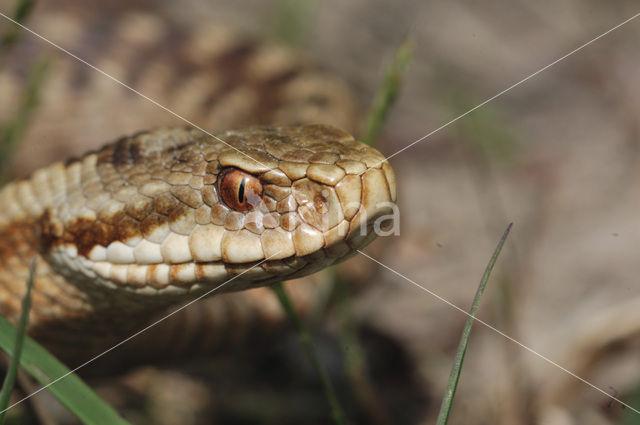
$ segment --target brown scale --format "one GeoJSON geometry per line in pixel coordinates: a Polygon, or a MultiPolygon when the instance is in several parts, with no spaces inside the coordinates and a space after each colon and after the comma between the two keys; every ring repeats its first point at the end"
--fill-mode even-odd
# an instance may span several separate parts
{"type": "MultiPolygon", "coordinates": [[[[10,245],[0,247],[5,259],[28,258],[34,253],[41,252],[45,276],[37,279],[30,332],[64,358],[81,360],[83,355],[93,355],[148,323],[167,306],[195,297],[197,292],[190,296],[139,296],[129,291],[107,289],[93,283],[78,281],[76,272],[60,270],[64,277],[49,269],[50,253],[69,244],[74,246],[80,256],[88,258],[94,249],[141,236],[150,237],[157,228],[167,225],[175,232],[188,234],[196,223],[189,219],[208,196],[219,207],[227,210],[226,219],[237,216],[242,220],[240,228],[252,229],[245,222],[256,203],[246,202],[251,196],[285,200],[292,188],[274,186],[271,181],[292,185],[299,203],[309,201],[310,215],[301,217],[309,223],[319,222],[327,206],[322,186],[289,170],[294,183],[278,168],[270,170],[223,144],[193,129],[178,128],[141,133],[118,141],[67,165],[66,174],[72,175],[75,168],[88,182],[79,181],[83,191],[69,185],[65,203],[44,207],[44,212],[22,225],[31,233],[18,229],[21,222],[14,217],[7,217],[12,224],[4,229],[12,236],[3,239],[10,245]],[[125,207],[112,213],[109,207],[97,207],[95,219],[74,216],[70,219],[63,218],[68,205],[76,205],[79,214],[93,195],[107,194],[112,199],[120,198],[125,207]],[[147,171],[158,167],[173,170],[158,180],[161,190],[141,195],[153,180],[147,171]],[[205,189],[193,179],[207,170],[217,178],[209,182],[211,190],[205,197],[189,185],[205,189]],[[225,165],[230,163],[256,170],[267,170],[260,175],[225,165]],[[216,164],[216,170],[201,164],[205,157],[216,164]],[[69,348],[72,341],[83,341],[81,348],[69,348]],[[165,180],[176,184],[185,190],[176,191],[165,180]],[[62,308],[61,312],[50,309],[52,305],[62,308]],[[111,181],[120,183],[110,186],[111,181]]],[[[321,165],[331,161],[356,161],[359,157],[382,160],[382,156],[374,150],[358,143],[345,133],[329,127],[317,126],[278,128],[253,128],[241,131],[235,130],[220,135],[265,162],[275,164],[282,158],[295,159],[281,147],[278,158],[259,152],[278,138],[282,141],[292,140],[298,147],[289,145],[289,152],[306,152],[305,157],[321,165]],[[331,139],[342,140],[337,150],[331,139]],[[339,152],[332,157],[327,150],[339,152]],[[316,138],[328,143],[315,143],[316,138]]],[[[321,263],[332,250],[327,247],[327,253],[321,250],[308,255],[269,261],[248,274],[270,272],[272,277],[259,277],[259,284],[268,284],[289,276],[304,275],[324,267],[321,263]]],[[[170,267],[169,285],[190,288],[193,282],[183,280],[182,273],[191,266],[177,264],[170,267]]],[[[19,285],[26,280],[26,262],[19,265],[5,264],[4,271],[19,285]]],[[[250,307],[242,317],[248,317],[247,327],[259,329],[258,322],[275,320],[261,315],[262,307],[256,304],[253,314],[250,307]]],[[[244,273],[251,264],[224,263],[228,277],[244,273]]],[[[315,286],[299,282],[296,288],[306,297],[304,287],[315,293],[315,286]]],[[[247,282],[228,286],[236,291],[255,286],[247,282]]],[[[16,308],[6,308],[6,313],[14,322],[18,316],[16,308]]],[[[249,294],[239,293],[228,297],[232,299],[256,298],[249,294]]],[[[225,310],[224,301],[214,301],[211,308],[225,310]]],[[[196,276],[203,276],[204,264],[196,265],[196,276]]],[[[20,291],[13,291],[14,304],[19,303],[20,291]]],[[[59,169],[54,166],[47,174],[59,169]]]]}
{"type": "MultiPolygon", "coordinates": [[[[220,38],[233,41],[210,51],[201,47],[217,43],[199,28],[189,33],[165,28],[166,24],[153,16],[132,14],[127,25],[96,25],[97,16],[62,17],[70,26],[80,28],[81,37],[60,35],[57,39],[49,24],[52,16],[35,14],[31,23],[49,37],[99,66],[113,61],[128,69],[123,81],[130,85],[159,88],[143,93],[171,109],[198,112],[187,117],[211,131],[257,124],[291,124],[320,121],[332,123],[349,131],[356,129],[357,105],[344,83],[278,47],[260,45],[240,37],[220,38]],[[204,97],[179,105],[173,103],[182,91],[188,91],[198,78],[216,80],[204,97]],[[136,33],[137,22],[161,28],[155,41],[136,33]],[[104,47],[88,50],[82,47],[98,27],[101,32],[99,39],[104,47]],[[169,80],[163,80],[155,65],[166,66],[170,71],[169,80]],[[240,98],[250,93],[255,102],[236,103],[234,96],[240,98]],[[292,97],[292,87],[308,84],[298,97],[292,97]],[[266,59],[281,56],[280,67],[266,59]]],[[[25,175],[49,161],[75,156],[105,140],[143,128],[183,123],[115,84],[104,84],[105,77],[60,54],[48,78],[42,104],[18,152],[16,163],[22,164],[15,175],[25,175]]],[[[81,255],[87,255],[95,245],[107,246],[110,241],[127,239],[137,233],[149,234],[155,229],[184,215],[181,205],[196,205],[196,201],[185,192],[172,192],[170,197],[154,197],[152,203],[138,202],[121,214],[96,220],[77,219],[61,228],[46,212],[37,218],[37,226],[31,219],[0,228],[0,312],[15,321],[27,276],[28,259],[65,241],[73,241],[81,255]]],[[[116,307],[127,299],[97,300],[99,294],[83,293],[51,269],[44,258],[40,256],[31,321],[31,333],[73,364],[97,353],[155,319],[158,313],[152,309],[134,322],[130,317],[104,316],[100,310],[116,307]],[[56,313],[56,302],[66,315],[56,313]]],[[[182,350],[212,349],[226,345],[230,338],[230,320],[234,329],[251,329],[250,335],[271,334],[283,325],[283,317],[270,291],[259,289],[214,297],[174,317],[134,341],[135,347],[122,353],[122,362],[134,361],[131,352],[146,362],[159,353],[179,355],[182,350]],[[183,335],[186,340],[178,347],[168,335],[183,335]]],[[[186,143],[178,141],[160,154],[177,154],[170,165],[145,171],[153,177],[178,179],[181,168],[187,174],[200,174],[204,188],[201,192],[202,204],[210,208],[211,221],[220,225],[230,210],[219,203],[216,182],[220,168],[216,151],[202,152],[207,165],[199,172],[185,163],[193,162],[185,151],[186,143]]],[[[123,183],[117,174],[141,162],[140,146],[130,141],[144,138],[145,132],[120,139],[117,143],[98,152],[98,171],[104,179],[104,190],[113,191],[123,183]]],[[[322,275],[289,286],[296,307],[303,313],[317,308],[313,301],[322,275]]],[[[272,155],[293,161],[308,160],[314,156],[314,145],[291,153],[276,135],[264,139],[259,143],[272,155]]],[[[15,68],[2,70],[9,88],[6,92],[22,85],[22,71],[15,68]]],[[[307,262],[299,257],[280,261],[295,270],[305,267],[307,262]]],[[[32,40],[27,40],[29,55],[42,47],[32,40]]],[[[326,154],[313,158],[319,162],[331,160],[326,154]]],[[[12,109],[0,99],[0,112],[12,109]]],[[[138,187],[142,183],[129,176],[138,187]]],[[[233,142],[232,133],[224,139],[233,142]]],[[[331,148],[341,150],[340,143],[331,148]]],[[[77,161],[68,160],[67,167],[77,161]]]]}

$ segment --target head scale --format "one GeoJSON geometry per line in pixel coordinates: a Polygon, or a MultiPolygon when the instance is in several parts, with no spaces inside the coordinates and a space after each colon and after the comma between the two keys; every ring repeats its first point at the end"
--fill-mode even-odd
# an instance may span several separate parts
{"type": "Polygon", "coordinates": [[[51,263],[70,280],[86,286],[87,276],[103,288],[124,288],[138,294],[201,292],[235,277],[224,290],[239,290],[306,275],[343,260],[373,240],[381,225],[390,224],[395,214],[396,189],[393,171],[382,155],[339,129],[322,125],[292,127],[258,127],[224,132],[212,138],[194,129],[162,129],[125,138],[68,166],[67,174],[80,173],[85,176],[68,189],[71,198],[51,207],[42,225],[51,263]]]}

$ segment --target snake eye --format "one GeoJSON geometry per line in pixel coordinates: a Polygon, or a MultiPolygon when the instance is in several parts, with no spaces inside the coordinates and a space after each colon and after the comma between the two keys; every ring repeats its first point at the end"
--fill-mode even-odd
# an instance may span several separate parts
{"type": "Polygon", "coordinates": [[[220,196],[224,203],[232,209],[238,211],[247,211],[252,210],[258,207],[262,197],[262,185],[257,177],[235,168],[229,168],[221,172],[218,179],[218,187],[220,196]]]}

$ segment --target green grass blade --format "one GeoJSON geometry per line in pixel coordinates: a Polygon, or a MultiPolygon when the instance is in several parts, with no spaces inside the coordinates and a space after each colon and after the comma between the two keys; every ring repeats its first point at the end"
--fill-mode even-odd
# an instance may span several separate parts
{"type": "Polygon", "coordinates": [[[407,68],[411,62],[413,54],[413,46],[409,39],[405,39],[398,49],[391,64],[386,72],[381,85],[375,96],[372,105],[365,121],[363,134],[360,140],[373,147],[380,134],[386,118],[399,93],[402,83],[402,78],[407,68]]]}
{"type": "Polygon", "coordinates": [[[8,170],[9,161],[11,160],[13,152],[18,142],[28,127],[28,125],[40,101],[40,93],[50,69],[51,61],[48,59],[42,59],[29,69],[28,75],[21,102],[15,116],[11,121],[3,123],[0,127],[0,183],[4,178],[8,170]]]}
{"type": "Polygon", "coordinates": [[[485,288],[496,261],[511,229],[512,222],[504,232],[486,268],[481,280],[472,304],[471,310],[465,324],[449,379],[446,391],[441,406],[437,421],[437,425],[446,425],[448,421],[452,405],[460,375],[472,326],[485,288]]]}
{"type": "Polygon", "coordinates": [[[319,359],[311,337],[297,313],[293,307],[292,303],[282,283],[278,283],[272,287],[278,298],[283,308],[292,322],[295,328],[298,333],[306,353],[318,375],[320,376],[327,400],[330,406],[333,419],[337,425],[347,425],[346,417],[337,397],[333,386],[323,366],[319,359]]]}
{"type": "MultiPolygon", "coordinates": [[[[614,387],[609,387],[613,392],[615,397],[626,401],[628,405],[635,406],[640,406],[640,382],[637,382],[630,390],[629,392],[622,395],[618,395],[614,387]]],[[[618,421],[614,423],[620,425],[638,425],[638,414],[632,409],[626,409],[622,406],[624,410],[622,411],[618,421]]],[[[607,409],[612,408],[616,400],[610,400],[607,409]]]]}
{"type": "MultiPolygon", "coordinates": [[[[36,0],[18,0],[15,5],[12,17],[16,22],[22,23],[26,20],[36,3],[36,0]]],[[[10,24],[7,29],[0,39],[0,51],[6,50],[15,44],[19,37],[20,29],[17,25],[10,24]]]]}
{"type": "Polygon", "coordinates": [[[305,39],[307,39],[309,26],[316,4],[316,0],[279,0],[276,5],[275,10],[275,17],[272,24],[271,32],[272,38],[279,42],[298,48],[303,46],[305,39]]]}
{"type": "Polygon", "coordinates": [[[357,326],[355,322],[352,304],[352,295],[348,289],[347,283],[340,278],[335,267],[330,267],[333,283],[333,292],[337,309],[339,325],[339,331],[338,335],[341,347],[347,375],[351,389],[366,416],[368,423],[372,425],[385,425],[393,423],[386,406],[376,389],[369,373],[369,365],[365,351],[357,331],[357,326]]]}
{"type": "Polygon", "coordinates": [[[29,268],[29,276],[25,295],[22,302],[22,309],[18,327],[14,341],[14,354],[12,358],[0,392],[0,425],[4,424],[6,412],[15,383],[25,336],[31,303],[31,294],[34,280],[36,264],[35,257],[31,262],[29,268]]]}
{"type": "MultiPolygon", "coordinates": [[[[15,341],[18,333],[15,327],[4,318],[0,316],[0,347],[8,353],[13,358],[18,358],[22,367],[42,385],[46,385],[64,376],[64,377],[47,388],[51,393],[86,425],[128,425],[128,422],[121,418],[118,413],[97,395],[76,375],[70,372],[68,368],[37,343],[28,337],[24,337],[24,344],[22,355],[18,356],[18,350],[15,341]]],[[[9,409],[14,406],[2,407],[0,414],[4,414],[9,409]]]]}

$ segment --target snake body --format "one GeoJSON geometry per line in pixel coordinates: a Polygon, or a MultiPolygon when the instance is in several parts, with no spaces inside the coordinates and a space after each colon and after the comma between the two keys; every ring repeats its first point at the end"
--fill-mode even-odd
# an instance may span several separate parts
{"type": "MultiPolygon", "coordinates": [[[[194,128],[168,127],[127,136],[78,158],[46,166],[0,189],[0,314],[16,322],[27,279],[29,259],[39,257],[28,332],[64,359],[76,362],[98,353],[161,316],[170,307],[192,299],[224,283],[215,293],[229,292],[197,304],[136,339],[138,354],[167,352],[183,345],[210,348],[277,325],[282,317],[273,295],[257,287],[304,276],[346,259],[376,236],[375,226],[388,219],[396,197],[393,171],[378,151],[354,140],[348,133],[327,125],[299,125],[311,122],[328,122],[352,130],[355,116],[353,98],[342,82],[277,46],[254,44],[213,27],[176,35],[150,16],[133,14],[120,21],[110,38],[114,47],[100,50],[106,56],[91,61],[112,73],[114,64],[130,64],[124,81],[171,108],[215,130],[214,138],[194,128]],[[230,206],[220,194],[220,180],[230,169],[253,177],[261,190],[249,209],[230,206]],[[277,126],[245,127],[266,122],[277,126]]],[[[42,165],[39,158],[78,153],[80,148],[67,148],[81,133],[93,139],[175,121],[141,98],[113,84],[104,84],[105,78],[76,63],[63,61],[52,74],[40,109],[18,158],[28,168],[42,165]],[[26,154],[35,150],[43,155],[26,154]]],[[[307,309],[315,295],[314,284],[301,282],[289,287],[298,309],[307,309]]],[[[0,74],[0,88],[12,98],[22,76],[19,67],[0,74]]],[[[74,19],[49,13],[38,28],[45,28],[60,19],[64,28],[76,28],[74,19]]],[[[80,37],[72,29],[60,43],[68,46],[80,37]]],[[[102,27],[84,16],[82,30],[102,27]]],[[[0,113],[8,106],[0,102],[0,113]]]]}
{"type": "Polygon", "coordinates": [[[42,258],[35,284],[34,304],[31,317],[31,331],[36,334],[50,333],[52,326],[65,331],[67,336],[80,339],[82,334],[126,331],[169,306],[196,297],[224,282],[219,292],[240,291],[307,275],[347,258],[375,238],[375,222],[392,218],[391,207],[395,200],[394,172],[378,151],[359,142],[341,130],[321,124],[289,127],[258,127],[222,132],[214,138],[192,128],[166,128],[125,137],[79,159],[38,169],[31,178],[9,184],[0,193],[0,205],[6,206],[0,215],[0,250],[2,261],[0,280],[0,312],[16,321],[19,301],[24,292],[26,262],[36,251],[42,258]],[[261,187],[253,206],[244,211],[224,201],[220,177],[229,170],[253,177],[261,187]]]}

